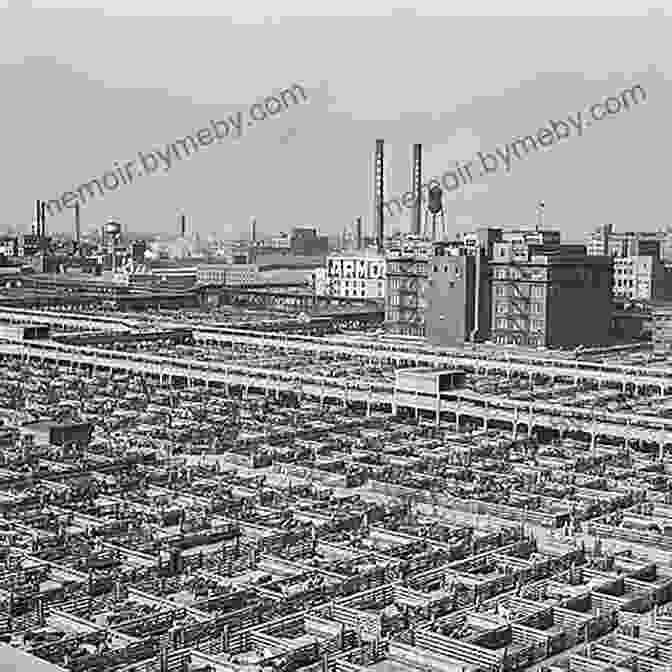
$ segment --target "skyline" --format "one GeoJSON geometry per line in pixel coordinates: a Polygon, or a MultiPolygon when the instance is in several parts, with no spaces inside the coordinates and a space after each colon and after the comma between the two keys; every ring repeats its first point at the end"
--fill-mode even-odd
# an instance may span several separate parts
{"type": "MultiPolygon", "coordinates": [[[[159,146],[214,115],[229,113],[287,80],[304,82],[310,101],[237,145],[200,154],[160,179],[132,185],[82,209],[82,227],[117,218],[134,231],[169,230],[179,212],[185,212],[199,234],[238,238],[254,213],[260,231],[267,235],[296,226],[313,226],[332,235],[362,216],[366,232],[372,232],[372,165],[375,137],[386,139],[388,198],[410,189],[412,143],[422,142],[425,179],[510,137],[528,133],[537,123],[638,82],[650,93],[647,105],[609,120],[577,142],[528,159],[511,173],[477,181],[446,200],[448,231],[462,231],[477,227],[533,224],[537,201],[546,202],[546,224],[573,239],[603,223],[612,222],[618,230],[659,229],[669,224],[664,201],[666,114],[671,99],[664,27],[669,18],[658,12],[637,18],[482,19],[422,17],[400,11],[387,18],[286,18],[275,23],[240,25],[222,18],[104,17],[100,11],[34,9],[12,3],[0,25],[0,70],[6,103],[1,180],[7,185],[1,226],[29,225],[35,198],[48,199],[145,147],[159,146]],[[243,77],[229,73],[217,80],[217,63],[236,63],[245,46],[258,48],[258,58],[247,60],[243,77]],[[181,44],[178,54],[158,46],[149,54],[138,39],[143,34],[165,34],[167,45],[181,44]],[[333,43],[347,31],[352,34],[343,64],[333,57],[333,43]],[[449,67],[440,67],[443,42],[450,44],[449,67]],[[598,20],[602,40],[597,51],[592,35],[598,20]],[[122,43],[128,58],[119,58],[122,43]]],[[[67,213],[49,219],[50,231],[69,232],[72,221],[67,213]]],[[[387,218],[386,229],[408,230],[408,218],[387,218]]]]}

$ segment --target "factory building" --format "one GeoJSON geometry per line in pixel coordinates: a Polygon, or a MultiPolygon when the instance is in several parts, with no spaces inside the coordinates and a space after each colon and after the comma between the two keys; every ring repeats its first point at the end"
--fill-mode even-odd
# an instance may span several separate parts
{"type": "Polygon", "coordinates": [[[615,297],[624,300],[639,300],[648,301],[666,298],[672,278],[672,270],[666,269],[661,257],[666,238],[664,232],[614,232],[613,225],[607,224],[596,229],[589,237],[587,243],[587,251],[589,255],[611,256],[614,260],[613,273],[613,292],[615,297]]]}
{"type": "Polygon", "coordinates": [[[648,301],[666,298],[666,284],[670,273],[657,256],[637,256],[614,257],[614,277],[613,290],[614,296],[630,300],[639,300],[648,301]]]}
{"type": "Polygon", "coordinates": [[[662,246],[665,239],[664,232],[615,232],[612,224],[607,224],[596,228],[597,229],[589,235],[587,243],[587,253],[592,256],[609,256],[616,257],[639,256],[652,256],[660,259],[662,246]]]}
{"type": "Polygon", "coordinates": [[[261,279],[259,268],[256,264],[203,264],[198,266],[196,271],[197,283],[203,283],[224,284],[230,286],[244,286],[259,283],[261,279]]]}
{"type": "Polygon", "coordinates": [[[672,350],[672,301],[661,301],[659,302],[653,302],[651,307],[652,337],[653,348],[655,353],[669,354],[672,350]]]}
{"type": "Polygon", "coordinates": [[[384,257],[375,253],[368,253],[363,251],[344,254],[338,254],[328,257],[326,269],[326,294],[334,296],[384,300],[385,295],[386,273],[386,261],[384,257]]]}
{"type": "Polygon", "coordinates": [[[429,266],[429,280],[425,296],[427,304],[425,322],[426,337],[430,344],[446,347],[458,346],[470,341],[483,341],[489,339],[491,305],[488,261],[485,250],[480,247],[473,248],[469,254],[463,246],[456,247],[449,243],[436,243],[434,247],[434,255],[429,266]]]}
{"type": "Polygon", "coordinates": [[[403,249],[389,252],[387,259],[387,273],[385,315],[386,326],[390,333],[403,336],[425,337],[425,332],[427,300],[426,296],[429,285],[430,265],[432,258],[430,250],[418,247],[415,251],[403,249]]]}
{"type": "Polygon", "coordinates": [[[612,307],[611,287],[612,277],[612,260],[606,256],[587,256],[584,246],[548,244],[531,244],[518,237],[515,242],[503,242],[494,244],[494,256],[490,263],[492,290],[492,339],[497,343],[531,346],[568,347],[580,345],[600,345],[608,342],[612,307]]]}
{"type": "Polygon", "coordinates": [[[314,256],[327,254],[329,250],[329,241],[328,236],[319,235],[317,230],[313,228],[296,227],[292,229],[290,244],[291,251],[294,255],[301,256],[314,256]]]}

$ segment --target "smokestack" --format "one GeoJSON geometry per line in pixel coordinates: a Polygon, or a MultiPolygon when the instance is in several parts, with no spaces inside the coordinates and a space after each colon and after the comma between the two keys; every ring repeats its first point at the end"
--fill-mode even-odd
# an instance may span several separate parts
{"type": "Polygon", "coordinates": [[[415,235],[420,236],[422,232],[422,166],[422,144],[413,144],[412,172],[412,190],[415,197],[414,206],[412,212],[411,233],[415,235]]]}
{"type": "Polygon", "coordinates": [[[378,139],[376,143],[374,175],[375,195],[374,194],[375,204],[375,234],[377,241],[378,251],[382,253],[384,249],[384,140],[378,139]]]}
{"type": "Polygon", "coordinates": [[[75,224],[75,239],[78,250],[79,249],[81,236],[80,213],[80,203],[76,201],[74,210],[75,224]]]}
{"type": "Polygon", "coordinates": [[[35,235],[39,235],[40,231],[41,212],[42,212],[41,206],[41,202],[38,198],[36,201],[36,214],[35,221],[32,232],[35,235]]]}
{"type": "Polygon", "coordinates": [[[250,237],[252,242],[256,244],[256,220],[253,216],[253,218],[251,218],[250,227],[250,237]]]}
{"type": "Polygon", "coordinates": [[[46,235],[46,203],[41,201],[41,221],[40,236],[44,238],[46,235]]]}
{"type": "Polygon", "coordinates": [[[363,248],[362,231],[362,221],[361,217],[356,217],[356,242],[357,250],[361,250],[363,248]]]}
{"type": "Polygon", "coordinates": [[[180,235],[183,239],[186,235],[186,217],[183,213],[180,216],[180,235]]]}

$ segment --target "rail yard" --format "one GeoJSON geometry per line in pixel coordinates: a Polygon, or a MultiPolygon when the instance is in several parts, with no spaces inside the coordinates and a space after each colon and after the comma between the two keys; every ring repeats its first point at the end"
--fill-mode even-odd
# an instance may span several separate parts
{"type": "Polygon", "coordinates": [[[308,320],[230,311],[175,311],[35,310],[0,306],[0,360],[0,638],[16,650],[64,670],[107,672],[478,672],[670,672],[672,650],[672,363],[640,352],[604,351],[587,355],[480,345],[450,351],[369,331],[315,335],[308,320]],[[25,338],[25,325],[46,330],[40,338],[25,338]]]}

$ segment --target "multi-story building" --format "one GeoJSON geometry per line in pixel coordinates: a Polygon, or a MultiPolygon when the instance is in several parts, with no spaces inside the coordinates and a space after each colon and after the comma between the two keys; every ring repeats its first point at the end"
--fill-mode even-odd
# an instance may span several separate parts
{"type": "Polygon", "coordinates": [[[135,240],[130,243],[130,256],[133,262],[138,265],[144,264],[146,260],[147,245],[146,241],[142,240],[135,240]]]}
{"type": "Polygon", "coordinates": [[[324,296],[329,294],[329,285],[327,272],[327,268],[317,268],[312,271],[311,276],[311,282],[314,294],[318,296],[324,296]]]}
{"type": "Polygon", "coordinates": [[[589,236],[587,250],[589,255],[611,256],[614,260],[613,271],[613,295],[619,299],[652,301],[664,298],[667,294],[667,287],[672,271],[666,271],[662,256],[665,239],[665,232],[615,232],[612,225],[608,224],[598,228],[589,236]]]}
{"type": "Polygon", "coordinates": [[[637,300],[648,301],[666,298],[666,276],[669,272],[659,258],[652,256],[638,256],[614,257],[614,279],[613,290],[614,296],[630,300],[637,300]]]}
{"type": "Polygon", "coordinates": [[[383,300],[385,296],[386,282],[386,259],[375,253],[355,252],[351,254],[338,254],[328,257],[326,269],[327,281],[327,294],[334,296],[363,298],[383,300]]]}
{"type": "Polygon", "coordinates": [[[490,261],[492,292],[492,337],[495,342],[531,346],[566,347],[604,344],[608,342],[612,310],[612,262],[609,256],[588,256],[583,246],[548,244],[530,244],[518,240],[494,244],[494,258],[490,261]]]}
{"type": "Polygon", "coordinates": [[[590,234],[587,243],[587,251],[588,255],[617,257],[634,256],[652,256],[660,259],[661,251],[665,238],[664,232],[615,232],[612,224],[607,224],[596,228],[594,232],[590,234]]]}
{"type": "Polygon", "coordinates": [[[429,287],[430,264],[433,254],[431,243],[410,237],[393,239],[387,253],[387,272],[385,314],[385,324],[390,333],[403,336],[425,337],[426,329],[427,291],[429,287]]]}
{"type": "Polygon", "coordinates": [[[311,256],[324,255],[328,254],[329,248],[329,241],[328,236],[319,235],[315,228],[304,228],[296,227],[292,230],[290,246],[292,253],[298,256],[311,256]]]}
{"type": "Polygon", "coordinates": [[[489,339],[491,303],[487,249],[479,245],[468,249],[464,246],[456,247],[450,243],[437,243],[434,247],[434,255],[429,266],[429,277],[428,286],[425,294],[426,302],[425,330],[428,341],[433,344],[448,347],[461,345],[469,341],[483,341],[489,339]]]}
{"type": "Polygon", "coordinates": [[[254,264],[204,264],[197,266],[196,272],[197,282],[202,283],[207,283],[224,284],[230,286],[242,286],[259,283],[261,277],[258,266],[254,264]]]}
{"type": "Polygon", "coordinates": [[[668,354],[672,353],[672,301],[658,302],[653,302],[651,307],[652,331],[652,339],[654,352],[668,354]]]}
{"type": "Polygon", "coordinates": [[[0,238],[0,256],[11,257],[17,256],[18,248],[18,238],[15,236],[4,236],[0,238]]]}

